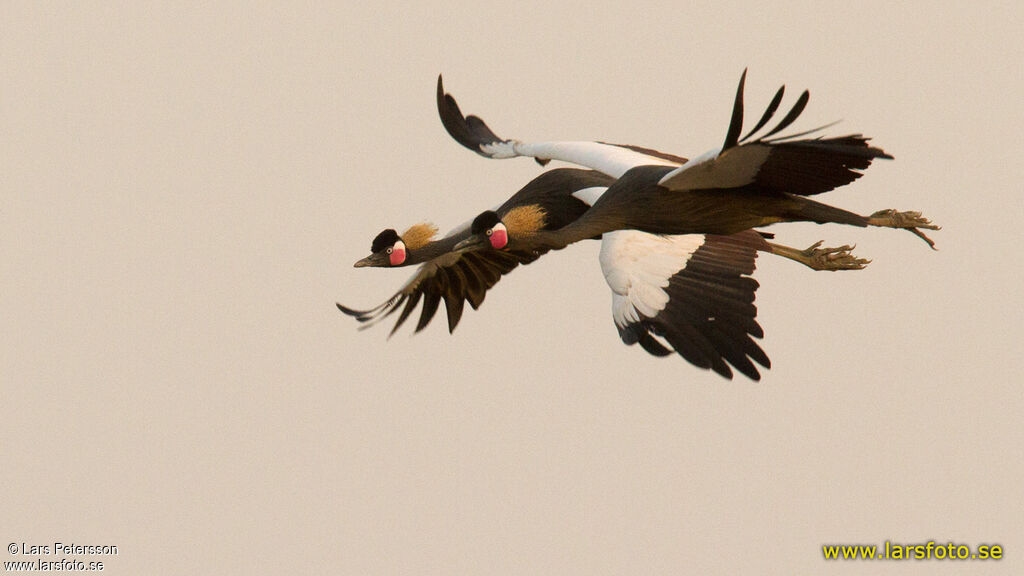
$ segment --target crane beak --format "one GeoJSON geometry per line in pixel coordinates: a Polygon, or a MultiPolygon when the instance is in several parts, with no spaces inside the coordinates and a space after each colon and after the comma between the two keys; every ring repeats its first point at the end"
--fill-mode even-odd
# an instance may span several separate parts
{"type": "Polygon", "coordinates": [[[482,249],[487,247],[488,243],[486,238],[479,235],[473,235],[456,244],[453,249],[454,252],[463,252],[482,249]]]}
{"type": "Polygon", "coordinates": [[[379,266],[383,266],[383,263],[378,261],[381,260],[375,256],[377,255],[371,255],[354,263],[354,267],[357,268],[379,266]]]}

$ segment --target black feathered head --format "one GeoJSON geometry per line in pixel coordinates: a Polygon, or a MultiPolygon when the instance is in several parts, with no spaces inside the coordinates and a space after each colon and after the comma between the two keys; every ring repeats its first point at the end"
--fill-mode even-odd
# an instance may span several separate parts
{"type": "Polygon", "coordinates": [[[400,266],[407,263],[407,254],[405,245],[401,238],[394,229],[386,229],[377,235],[372,242],[371,255],[356,262],[354,267],[377,267],[400,266]]]}
{"type": "Polygon", "coordinates": [[[393,245],[402,238],[400,238],[395,229],[385,229],[376,236],[373,240],[371,248],[371,253],[377,253],[393,245]]]}
{"type": "Polygon", "coordinates": [[[471,227],[471,234],[483,234],[486,230],[493,228],[497,224],[501,222],[501,220],[497,213],[489,210],[482,213],[473,220],[471,227]]]}
{"type": "Polygon", "coordinates": [[[456,245],[457,250],[479,249],[489,243],[491,248],[502,250],[508,247],[509,236],[505,225],[495,211],[485,211],[476,217],[471,224],[470,237],[456,245]]]}

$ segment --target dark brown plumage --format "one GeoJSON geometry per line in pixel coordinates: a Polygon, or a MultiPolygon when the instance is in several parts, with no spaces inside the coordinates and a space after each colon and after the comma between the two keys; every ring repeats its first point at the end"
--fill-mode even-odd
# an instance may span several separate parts
{"type": "MultiPolygon", "coordinates": [[[[444,300],[449,331],[453,331],[461,318],[466,301],[474,310],[482,304],[488,290],[518,265],[532,263],[546,250],[483,251],[458,253],[452,251],[455,245],[469,237],[471,228],[467,225],[464,229],[454,231],[444,238],[430,242],[416,249],[409,247],[407,259],[400,265],[422,264],[413,277],[393,296],[375,308],[360,311],[337,303],[338,309],[369,327],[403,308],[392,330],[392,334],[407,320],[422,300],[423,306],[416,327],[417,332],[426,327],[444,300]]],[[[498,208],[496,212],[505,217],[523,208],[535,208],[541,216],[538,227],[547,230],[558,229],[578,219],[590,207],[571,194],[584,188],[607,187],[614,179],[595,171],[565,168],[545,172],[527,184],[498,208]]],[[[392,228],[378,235],[373,244],[374,254],[359,262],[373,262],[366,265],[387,266],[383,251],[401,239],[392,228]]]]}
{"type": "Polygon", "coordinates": [[[754,302],[758,282],[749,276],[754,271],[757,251],[770,251],[767,242],[761,234],[752,230],[729,236],[706,235],[703,243],[690,257],[685,267],[672,275],[665,290],[669,298],[664,308],[651,317],[642,316],[636,321],[618,327],[620,335],[627,344],[637,343],[650,353],[660,357],[672,353],[654,337],[663,338],[685,359],[696,366],[712,370],[726,378],[733,377],[729,365],[755,381],[761,377],[753,362],[770,369],[770,360],[753,338],[763,338],[763,330],[756,320],[757,311],[754,302]]]}
{"type": "Polygon", "coordinates": [[[779,89],[754,127],[742,137],[744,72],[736,93],[730,124],[721,148],[691,160],[637,146],[610,145],[597,142],[525,142],[498,138],[477,116],[465,117],[438,81],[438,109],[446,129],[462,145],[488,158],[533,157],[543,164],[554,158],[597,169],[619,178],[577,221],[556,230],[508,228],[508,237],[500,246],[486,241],[493,233],[504,233],[505,223],[497,212],[484,212],[473,221],[472,236],[458,245],[457,250],[543,251],[561,248],[582,239],[604,235],[601,264],[613,295],[613,314],[622,339],[660,357],[672,353],[670,347],[692,363],[730,378],[734,369],[755,380],[761,377],[756,364],[769,368],[769,359],[753,339],[762,337],[753,302],[758,283],[750,277],[758,250],[778,254],[817,269],[860,269],[868,262],[849,255],[850,246],[818,250],[819,243],[803,251],[771,243],[752,228],[790,221],[905,228],[932,244],[917,228],[937,228],[915,212],[882,211],[865,217],[808,198],[855,181],[874,159],[892,157],[860,135],[804,138],[826,127],[775,138],[801,115],[810,98],[805,90],[784,118],[760,137],[755,136],[770,123],[782,101],[785,89],[779,89]]]}
{"type": "MultiPolygon", "coordinates": [[[[867,138],[857,135],[834,138],[795,139],[798,135],[768,139],[793,123],[806,106],[810,93],[804,92],[786,116],[764,136],[750,140],[756,131],[767,125],[781,102],[783,90],[778,91],[754,129],[742,141],[744,73],[737,89],[731,120],[722,148],[678,167],[658,165],[639,165],[625,172],[592,207],[589,211],[571,225],[555,230],[510,238],[509,248],[523,250],[558,249],[576,241],[620,229],[633,229],[655,234],[707,234],[728,235],[779,222],[804,221],[820,223],[839,223],[862,227],[870,225],[892,226],[888,222],[835,208],[807,198],[849,183],[858,178],[875,158],[892,158],[880,148],[869,146],[867,138]]],[[[484,127],[475,132],[464,127],[460,142],[483,153],[496,142],[481,143],[495,134],[480,120],[473,116],[473,126],[484,127]]],[[[461,115],[452,98],[446,94],[447,110],[442,110],[442,120],[451,133],[457,123],[453,114],[461,115]]]]}

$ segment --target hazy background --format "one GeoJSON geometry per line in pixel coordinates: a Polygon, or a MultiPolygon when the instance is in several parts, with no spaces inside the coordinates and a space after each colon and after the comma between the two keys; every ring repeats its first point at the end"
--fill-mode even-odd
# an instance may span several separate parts
{"type": "Polygon", "coordinates": [[[191,5],[4,2],[0,8],[0,367],[3,413],[0,419],[0,542],[116,544],[121,556],[103,559],[112,574],[738,574],[1021,573],[1024,537],[1021,251],[1024,55],[1022,10],[1017,3],[639,3],[379,5],[373,2],[191,5]],[[844,118],[830,133],[864,132],[897,158],[822,199],[851,210],[916,209],[943,225],[936,253],[907,232],[793,224],[771,228],[783,244],[850,243],[873,262],[864,272],[816,273],[771,255],[759,258],[757,302],[773,367],[761,382],[724,381],[677,358],[658,359],[618,342],[594,241],[552,255],[504,279],[449,337],[442,314],[420,335],[359,332],[333,305],[374,306],[392,293],[411,271],[352,269],[379,230],[429,219],[447,230],[507,197],[541,171],[531,160],[488,161],[452,143],[435,115],[434,86],[439,71],[466,111],[480,113],[500,135],[529,139],[604,139],[692,156],[722,143],[737,79],[745,66],[752,123],[780,84],[813,94],[798,129],[844,118]],[[824,562],[821,544],[930,541],[1004,545],[1003,562],[824,562]]]}

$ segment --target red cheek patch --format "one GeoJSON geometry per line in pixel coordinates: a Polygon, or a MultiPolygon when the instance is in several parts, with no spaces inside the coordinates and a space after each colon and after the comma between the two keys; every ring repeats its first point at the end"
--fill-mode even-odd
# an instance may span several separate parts
{"type": "Polygon", "coordinates": [[[406,252],[403,250],[393,250],[389,256],[390,265],[395,266],[401,265],[405,261],[406,257],[406,252]]]}
{"type": "Polygon", "coordinates": [[[492,247],[496,249],[503,249],[508,243],[507,230],[495,229],[489,237],[492,247]]]}

